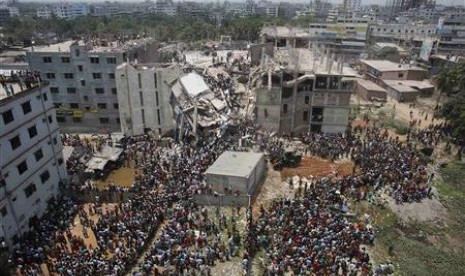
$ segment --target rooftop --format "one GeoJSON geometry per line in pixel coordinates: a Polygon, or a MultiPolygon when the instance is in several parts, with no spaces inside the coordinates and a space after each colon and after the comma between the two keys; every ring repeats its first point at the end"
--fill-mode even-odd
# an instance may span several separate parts
{"type": "Polygon", "coordinates": [[[226,151],[221,155],[217,159],[208,169],[205,173],[208,174],[223,175],[243,177],[248,177],[252,173],[256,166],[263,157],[265,155],[262,153],[246,152],[240,152],[226,151]]]}
{"type": "Polygon", "coordinates": [[[428,80],[419,81],[413,80],[400,80],[402,81],[396,80],[383,80],[383,82],[387,85],[392,87],[396,87],[400,89],[409,90],[407,87],[408,87],[416,91],[424,89],[433,89],[435,85],[431,84],[428,80]],[[402,86],[406,88],[402,88],[399,86],[402,86]]]}
{"type": "Polygon", "coordinates": [[[86,46],[86,50],[89,52],[93,52],[97,53],[102,52],[121,52],[126,51],[132,48],[144,45],[150,43],[155,40],[151,38],[141,38],[143,39],[107,41],[105,40],[91,40],[87,41],[81,40],[71,40],[59,43],[47,45],[39,45],[31,47],[24,48],[24,50],[29,52],[52,53],[58,52],[69,53],[70,51],[70,45],[86,46]]]}
{"type": "Polygon", "coordinates": [[[357,79],[357,84],[370,91],[379,91],[386,92],[386,90],[380,86],[375,83],[372,82],[367,80],[361,79],[357,79]]]}
{"type": "Polygon", "coordinates": [[[199,96],[199,95],[210,91],[210,89],[201,76],[194,72],[192,72],[180,78],[180,82],[182,86],[190,97],[193,98],[199,96]]]}
{"type": "Polygon", "coordinates": [[[355,77],[356,75],[355,71],[349,67],[343,65],[341,60],[338,62],[334,59],[330,53],[326,53],[322,50],[317,48],[311,49],[295,48],[283,49],[276,49],[274,61],[276,66],[279,68],[285,67],[289,70],[309,73],[318,74],[322,74],[341,75],[355,77]]]}
{"type": "Polygon", "coordinates": [[[415,66],[408,64],[402,64],[396,63],[386,60],[361,60],[361,62],[381,72],[400,71],[407,71],[411,70],[420,71],[426,71],[425,69],[415,66]]]}

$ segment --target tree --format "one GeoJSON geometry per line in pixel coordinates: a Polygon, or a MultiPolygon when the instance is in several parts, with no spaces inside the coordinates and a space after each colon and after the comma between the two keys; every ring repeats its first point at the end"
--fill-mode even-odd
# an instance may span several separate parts
{"type": "Polygon", "coordinates": [[[439,100],[444,93],[450,97],[440,110],[439,115],[447,120],[453,130],[452,133],[458,140],[461,145],[464,146],[465,140],[465,68],[465,64],[456,64],[455,66],[446,68],[442,70],[437,79],[437,85],[440,92],[439,100]]]}
{"type": "Polygon", "coordinates": [[[384,59],[389,60],[395,62],[399,62],[400,60],[400,55],[397,48],[393,47],[383,47],[380,51],[376,56],[380,59],[384,59]]]}

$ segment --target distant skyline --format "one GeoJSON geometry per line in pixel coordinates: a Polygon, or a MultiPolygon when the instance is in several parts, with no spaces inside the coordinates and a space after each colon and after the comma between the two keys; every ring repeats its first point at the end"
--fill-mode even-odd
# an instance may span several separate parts
{"type": "MultiPolygon", "coordinates": [[[[33,2],[37,3],[41,2],[45,3],[60,2],[70,2],[93,3],[101,3],[107,1],[105,0],[47,0],[19,0],[18,2],[26,3],[29,2],[33,2]]],[[[440,5],[456,6],[459,5],[465,6],[465,0],[436,0],[436,3],[440,5]]],[[[376,4],[382,6],[386,5],[386,2],[392,2],[392,0],[361,0],[362,5],[367,5],[376,4]]],[[[270,0],[273,2],[280,2],[303,3],[309,3],[311,0],[281,0],[283,1],[275,0],[270,0]]],[[[135,3],[140,2],[144,2],[144,0],[123,0],[115,2],[130,2],[135,3]]],[[[185,1],[202,2],[218,2],[215,0],[187,0],[185,1]]],[[[330,0],[328,1],[334,4],[340,4],[344,1],[340,0],[330,0]]],[[[228,0],[231,2],[245,2],[245,0],[228,0]]],[[[182,0],[174,0],[174,2],[182,2],[182,0]]],[[[225,0],[219,0],[220,3],[225,0]]],[[[151,1],[157,1],[153,0],[151,1]]]]}

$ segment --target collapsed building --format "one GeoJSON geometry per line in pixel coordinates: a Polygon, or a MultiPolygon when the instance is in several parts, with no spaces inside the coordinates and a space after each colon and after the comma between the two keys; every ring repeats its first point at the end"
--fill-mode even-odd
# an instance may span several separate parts
{"type": "Polygon", "coordinates": [[[307,49],[303,48],[289,48],[285,49],[275,49],[273,57],[267,55],[265,51],[261,51],[261,65],[251,73],[252,80],[250,84],[256,93],[255,121],[264,130],[276,132],[280,134],[289,134],[294,135],[305,132],[327,132],[332,133],[346,131],[348,124],[350,105],[350,96],[353,91],[356,73],[350,68],[344,66],[342,57],[335,61],[335,54],[320,48],[307,49]]]}
{"type": "Polygon", "coordinates": [[[237,123],[238,116],[236,110],[242,106],[236,99],[234,81],[224,69],[223,67],[210,67],[203,70],[191,68],[176,81],[172,86],[171,104],[173,108],[174,118],[176,122],[176,137],[178,141],[188,137],[198,138],[209,134],[213,131],[219,136],[228,125],[237,123]]]}

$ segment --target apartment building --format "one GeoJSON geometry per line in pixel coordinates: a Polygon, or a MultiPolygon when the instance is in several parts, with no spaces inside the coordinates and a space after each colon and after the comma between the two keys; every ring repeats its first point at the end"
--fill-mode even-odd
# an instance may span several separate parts
{"type": "Polygon", "coordinates": [[[438,53],[447,54],[465,54],[465,15],[452,18],[441,19],[437,30],[439,36],[440,34],[440,39],[438,47],[438,53]]]}
{"type": "Polygon", "coordinates": [[[19,237],[28,230],[32,221],[41,217],[45,212],[49,203],[58,195],[60,182],[66,182],[67,174],[62,154],[62,147],[59,135],[59,127],[57,123],[54,107],[48,85],[40,85],[34,81],[26,80],[26,85],[7,82],[0,87],[0,189],[0,239],[4,239],[11,249],[15,237],[19,237]]]}
{"type": "Polygon", "coordinates": [[[263,70],[255,85],[256,97],[256,108],[255,113],[256,123],[263,129],[281,134],[288,134],[295,135],[306,132],[324,132],[329,133],[342,132],[347,129],[350,109],[350,97],[354,89],[355,73],[349,68],[343,66],[341,59],[335,61],[335,55],[326,50],[316,48],[312,50],[291,48],[286,50],[282,49],[274,52],[273,64],[287,64],[287,66],[270,67],[267,63],[261,65],[263,70]]]}
{"type": "Polygon", "coordinates": [[[63,131],[88,133],[95,132],[114,132],[120,131],[120,118],[115,73],[116,67],[125,61],[136,62],[153,62],[157,60],[157,44],[152,38],[144,38],[143,39],[110,41],[106,40],[71,41],[45,46],[35,46],[29,49],[27,57],[31,69],[40,72],[42,78],[50,83],[49,90],[54,104],[57,109],[57,119],[63,131]]]}
{"type": "Polygon", "coordinates": [[[117,67],[116,72],[116,81],[118,93],[119,109],[121,121],[121,131],[126,134],[131,135],[140,135],[151,131],[157,134],[162,135],[169,131],[174,129],[175,124],[170,103],[171,91],[170,85],[181,76],[181,70],[177,65],[157,64],[133,64],[125,63],[117,67]]]}
{"type": "Polygon", "coordinates": [[[368,79],[378,84],[382,84],[382,80],[396,80],[403,81],[412,80],[421,81],[427,78],[428,74],[428,71],[422,68],[408,64],[402,64],[393,62],[386,60],[360,60],[360,73],[365,75],[368,79]]]}

